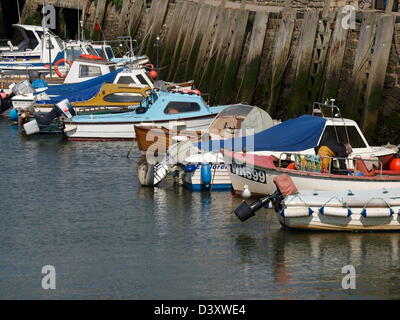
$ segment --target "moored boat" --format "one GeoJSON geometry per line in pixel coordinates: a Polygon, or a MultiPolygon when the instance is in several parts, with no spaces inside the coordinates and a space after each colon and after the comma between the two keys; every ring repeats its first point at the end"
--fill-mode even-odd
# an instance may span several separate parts
{"type": "Polygon", "coordinates": [[[286,173],[274,178],[275,192],[271,195],[264,197],[250,205],[245,202],[235,209],[235,213],[242,222],[253,216],[262,207],[273,207],[279,221],[283,227],[291,229],[334,231],[400,231],[400,188],[392,188],[386,187],[364,190],[357,190],[344,188],[332,191],[310,190],[298,190],[296,185],[286,173]]]}

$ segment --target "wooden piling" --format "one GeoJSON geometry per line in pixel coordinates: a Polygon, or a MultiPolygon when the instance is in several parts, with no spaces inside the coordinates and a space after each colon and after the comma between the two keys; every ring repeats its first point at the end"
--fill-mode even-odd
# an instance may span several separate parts
{"type": "Polygon", "coordinates": [[[130,30],[130,34],[132,37],[136,37],[144,10],[145,1],[143,0],[136,0],[131,6],[129,12],[130,12],[129,16],[129,20],[128,29],[130,30]]]}
{"type": "Polygon", "coordinates": [[[367,138],[372,138],[375,132],[376,124],[381,103],[382,93],[386,72],[392,41],[394,29],[394,16],[385,14],[379,17],[374,48],[365,95],[365,106],[363,114],[362,129],[367,138]]]}
{"type": "Polygon", "coordinates": [[[342,22],[344,15],[345,15],[340,7],[337,12],[335,25],[328,54],[328,61],[325,72],[323,92],[322,96],[323,100],[327,99],[336,98],[337,96],[340,77],[343,62],[344,52],[345,51],[348,29],[343,27],[342,22]]]}
{"type": "Polygon", "coordinates": [[[234,25],[232,36],[226,56],[224,63],[223,61],[224,69],[223,76],[220,88],[217,92],[217,100],[220,104],[228,102],[232,103],[237,101],[232,101],[232,94],[236,79],[238,68],[239,68],[240,58],[242,54],[246,31],[247,24],[249,15],[249,11],[245,10],[237,10],[236,18],[233,25],[234,25]]]}
{"type": "Polygon", "coordinates": [[[306,113],[306,108],[309,103],[308,99],[307,90],[308,81],[310,74],[310,69],[313,55],[314,45],[317,29],[319,17],[319,12],[315,9],[308,9],[303,20],[296,50],[292,64],[292,71],[294,75],[294,78],[288,104],[288,116],[299,115],[306,113]]]}
{"type": "Polygon", "coordinates": [[[149,17],[148,21],[146,25],[146,30],[147,34],[145,35],[146,39],[143,39],[144,43],[143,44],[146,49],[146,53],[150,58],[151,60],[156,61],[156,51],[155,42],[158,35],[159,35],[164,22],[167,11],[169,0],[156,0],[152,5],[150,10],[149,17]]]}
{"type": "Polygon", "coordinates": [[[347,97],[348,105],[348,116],[357,121],[361,120],[361,115],[364,104],[364,99],[365,87],[367,82],[369,67],[369,63],[371,59],[376,29],[376,20],[377,16],[375,12],[363,12],[363,14],[359,38],[356,50],[355,59],[353,67],[351,83],[347,97]]]}
{"type": "Polygon", "coordinates": [[[240,87],[238,96],[240,99],[240,101],[251,103],[253,99],[254,94],[256,87],[259,70],[261,61],[261,57],[262,53],[267,26],[269,14],[266,12],[256,12],[255,17],[254,24],[251,33],[249,48],[246,59],[246,64],[243,77],[240,81],[240,87]]]}
{"type": "Polygon", "coordinates": [[[274,114],[276,110],[280,92],[280,85],[286,69],[289,59],[290,48],[296,14],[293,12],[287,12],[289,13],[284,13],[278,30],[276,34],[275,42],[275,46],[271,63],[271,67],[267,76],[267,104],[266,108],[268,113],[274,114]]]}

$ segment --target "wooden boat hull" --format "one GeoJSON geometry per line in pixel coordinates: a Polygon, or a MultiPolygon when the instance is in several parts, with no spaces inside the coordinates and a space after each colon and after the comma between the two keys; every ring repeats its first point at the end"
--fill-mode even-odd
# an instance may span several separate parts
{"type": "Polygon", "coordinates": [[[145,155],[150,147],[152,152],[156,151],[159,153],[165,153],[173,142],[172,138],[175,136],[184,136],[192,140],[200,138],[202,134],[202,130],[182,130],[170,129],[163,127],[158,127],[153,125],[147,126],[139,125],[135,125],[134,127],[136,139],[140,152],[145,155]]]}

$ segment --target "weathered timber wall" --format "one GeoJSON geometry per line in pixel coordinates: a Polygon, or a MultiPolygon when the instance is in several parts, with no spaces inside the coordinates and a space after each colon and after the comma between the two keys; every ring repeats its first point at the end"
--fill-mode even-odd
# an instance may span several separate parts
{"type": "Polygon", "coordinates": [[[210,103],[218,104],[242,101],[265,108],[272,116],[284,119],[312,112],[312,102],[335,98],[345,116],[351,117],[358,121],[366,135],[375,143],[400,143],[400,104],[400,54],[400,23],[396,23],[394,16],[375,11],[357,12],[356,29],[343,29],[342,22],[344,15],[340,7],[330,10],[324,18],[321,9],[311,8],[300,11],[274,12],[251,12],[239,9],[225,9],[210,5],[185,1],[170,2],[166,0],[155,3],[141,19],[141,27],[136,36],[144,45],[144,50],[156,64],[156,51],[153,41],[158,34],[162,37],[159,55],[160,78],[172,81],[194,79],[197,86],[209,96],[210,103]]]}

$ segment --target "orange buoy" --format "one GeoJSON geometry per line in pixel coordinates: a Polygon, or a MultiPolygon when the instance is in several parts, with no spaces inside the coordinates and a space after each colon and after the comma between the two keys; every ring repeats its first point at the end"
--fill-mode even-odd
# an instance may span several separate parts
{"type": "Polygon", "coordinates": [[[72,63],[71,61],[63,59],[61,59],[57,61],[54,66],[54,70],[57,75],[61,78],[65,78],[67,75],[67,73],[61,73],[58,68],[58,67],[61,63],[68,64],[71,68],[72,63]]]}
{"type": "Polygon", "coordinates": [[[153,70],[152,69],[149,73],[149,75],[153,80],[157,79],[158,73],[157,75],[157,71],[153,70]]]}
{"type": "Polygon", "coordinates": [[[390,167],[389,165],[390,170],[395,171],[400,171],[400,158],[397,158],[393,159],[390,163],[390,167]]]}
{"type": "Polygon", "coordinates": [[[287,169],[295,170],[295,164],[296,163],[292,162],[287,166],[287,169]]]}
{"type": "Polygon", "coordinates": [[[82,54],[81,56],[80,54],[80,58],[90,59],[95,60],[105,60],[102,57],[94,55],[86,55],[82,54]]]}
{"type": "Polygon", "coordinates": [[[153,64],[146,64],[144,67],[146,71],[150,71],[155,70],[155,68],[153,64]]]}

